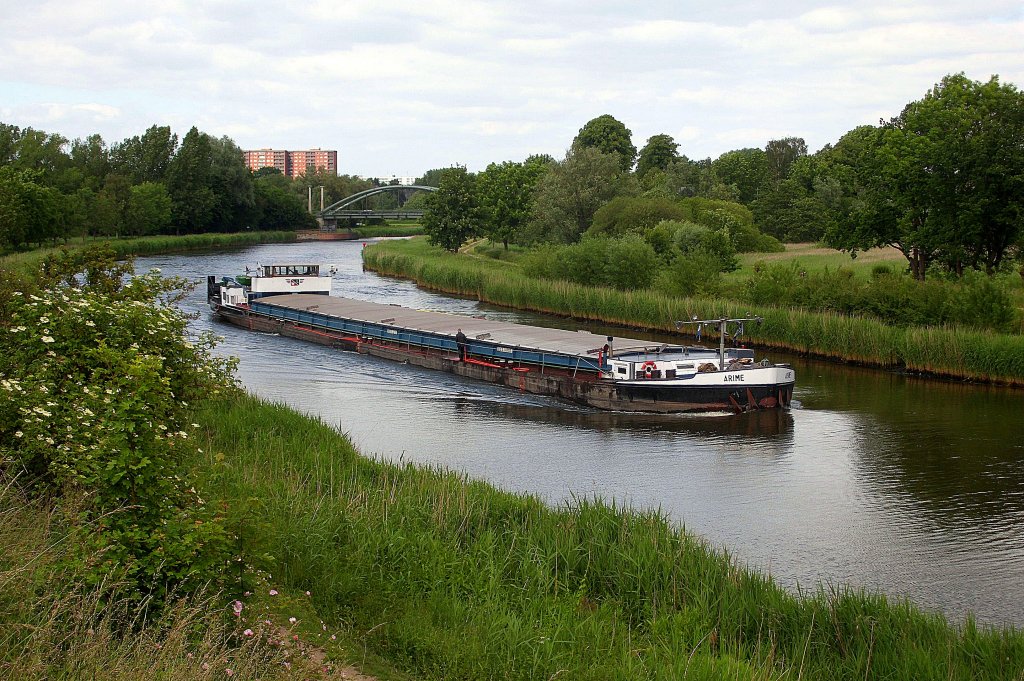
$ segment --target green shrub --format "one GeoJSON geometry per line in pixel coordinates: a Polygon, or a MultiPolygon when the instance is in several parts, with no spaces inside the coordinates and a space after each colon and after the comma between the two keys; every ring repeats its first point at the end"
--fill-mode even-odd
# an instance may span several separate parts
{"type": "Polygon", "coordinates": [[[869,282],[858,282],[851,271],[844,268],[807,272],[801,268],[797,260],[786,263],[767,264],[760,262],[755,265],[753,275],[743,284],[742,297],[751,303],[798,307],[810,310],[827,310],[848,314],[865,314],[899,326],[935,326],[949,323],[1003,332],[1012,332],[1019,328],[1019,316],[1012,297],[1006,286],[994,279],[977,272],[970,272],[958,281],[946,281],[936,278],[919,282],[904,274],[895,274],[885,265],[875,266],[869,282]]]}
{"type": "Polygon", "coordinates": [[[609,240],[600,238],[585,238],[577,243],[566,245],[561,248],[559,259],[561,269],[558,277],[571,281],[593,285],[603,285],[605,274],[606,248],[609,240]]]}
{"type": "Polygon", "coordinates": [[[754,265],[753,273],[744,284],[744,299],[757,304],[785,306],[794,304],[794,293],[799,286],[801,277],[807,275],[796,261],[771,264],[760,261],[754,265]]]}
{"type": "Polygon", "coordinates": [[[610,240],[604,245],[604,284],[622,290],[647,289],[653,282],[660,263],[654,249],[646,242],[638,237],[610,240]]]}
{"type": "Polygon", "coordinates": [[[671,225],[682,224],[674,221],[663,220],[647,232],[644,236],[645,241],[651,246],[659,257],[665,261],[669,261],[677,255],[678,251],[674,242],[674,231],[671,225]]]}
{"type": "Polygon", "coordinates": [[[594,286],[608,286],[624,290],[645,288],[651,285],[660,265],[658,255],[650,245],[638,237],[632,236],[618,239],[588,237],[575,244],[559,246],[549,245],[536,247],[520,259],[522,270],[530,276],[548,279],[559,279],[594,286]]]}
{"type": "Polygon", "coordinates": [[[781,252],[786,249],[776,238],[761,233],[750,221],[739,219],[733,211],[717,208],[703,213],[701,223],[715,230],[727,234],[735,252],[781,252]]]}
{"type": "Polygon", "coordinates": [[[701,224],[716,227],[720,226],[721,220],[721,214],[726,214],[738,224],[754,226],[754,217],[750,209],[739,203],[721,199],[713,199],[701,197],[692,197],[681,199],[680,204],[686,212],[685,219],[701,224]]]}
{"type": "Polygon", "coordinates": [[[679,251],[684,254],[689,254],[698,252],[713,255],[719,260],[719,271],[733,271],[738,269],[739,265],[734,248],[727,232],[714,230],[708,227],[691,223],[668,223],[677,225],[674,234],[674,242],[679,251]]]}
{"type": "Polygon", "coordinates": [[[1005,286],[1001,286],[994,278],[975,271],[968,271],[960,281],[947,301],[948,316],[951,321],[980,328],[987,328],[1003,332],[1011,332],[1019,327],[1018,313],[1012,297],[1005,286]]]}
{"type": "Polygon", "coordinates": [[[595,214],[587,234],[593,236],[623,236],[628,233],[645,234],[663,220],[682,220],[686,212],[677,201],[663,197],[616,197],[600,208],[595,214]]]}
{"type": "Polygon", "coordinates": [[[109,250],[101,248],[80,252],[67,260],[76,266],[61,271],[60,257],[49,260],[39,278],[55,283],[37,295],[15,291],[5,312],[0,337],[0,466],[9,478],[19,478],[32,494],[64,497],[77,509],[76,525],[86,554],[66,557],[97,584],[112,575],[124,576],[138,587],[138,596],[158,605],[171,590],[186,592],[218,578],[224,561],[225,535],[190,484],[182,466],[195,453],[187,404],[232,386],[230,362],[212,358],[213,335],[188,340],[187,320],[172,304],[183,280],[164,280],[154,272],[125,281],[109,250]],[[99,562],[86,558],[100,554],[99,562]]]}
{"type": "Polygon", "coordinates": [[[891,276],[894,272],[892,267],[887,263],[877,263],[871,267],[871,279],[877,279],[883,277],[891,276]]]}
{"type": "Polygon", "coordinates": [[[718,294],[721,289],[721,262],[718,255],[698,248],[680,255],[662,271],[657,280],[657,288],[670,295],[684,297],[718,294]]]}
{"type": "Polygon", "coordinates": [[[549,279],[556,279],[560,277],[561,269],[559,261],[559,254],[562,248],[558,246],[547,244],[543,244],[530,249],[519,261],[523,273],[532,278],[549,279]]]}

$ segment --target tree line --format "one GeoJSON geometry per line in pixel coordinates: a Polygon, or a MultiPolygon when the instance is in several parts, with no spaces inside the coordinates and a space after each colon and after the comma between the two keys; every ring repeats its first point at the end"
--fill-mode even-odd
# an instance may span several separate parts
{"type": "Polygon", "coordinates": [[[192,127],[181,140],[169,127],[153,125],[143,133],[109,145],[98,134],[71,141],[58,134],[0,123],[0,250],[18,249],[73,237],[106,236],[110,237],[312,228],[317,226],[308,209],[308,189],[314,187],[314,210],[319,208],[319,187],[324,187],[325,200],[331,202],[376,184],[371,180],[331,174],[311,168],[294,180],[269,167],[251,173],[245,165],[241,149],[228,137],[215,138],[192,127]]]}
{"type": "Polygon", "coordinates": [[[485,236],[504,245],[572,244],[590,236],[639,237],[670,257],[681,250],[666,250],[665,240],[679,245],[694,239],[694,225],[725,233],[739,250],[772,250],[772,239],[785,242],[819,241],[852,254],[878,246],[894,246],[906,257],[911,275],[921,280],[932,267],[960,276],[969,268],[992,274],[1021,259],[1024,238],[1024,96],[1014,85],[1001,83],[996,75],[986,82],[969,80],[963,73],[946,76],[920,99],[909,103],[899,115],[876,126],[860,126],[812,155],[802,137],[771,140],[763,147],[728,151],[715,159],[691,160],[679,152],[679,145],[669,134],[654,134],[638,152],[629,129],[611,115],[601,115],[582,126],[562,160],[537,155],[520,162],[493,163],[476,175],[460,167],[430,170],[420,181],[440,186],[440,191],[422,199],[428,209],[424,226],[432,242],[453,251],[473,236],[485,236]],[[711,210],[693,210],[694,201],[714,202],[711,210]]]}

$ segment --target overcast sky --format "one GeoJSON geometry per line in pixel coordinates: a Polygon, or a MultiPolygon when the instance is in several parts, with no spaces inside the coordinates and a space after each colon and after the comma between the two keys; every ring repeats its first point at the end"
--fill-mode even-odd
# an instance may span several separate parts
{"type": "Polygon", "coordinates": [[[896,115],[907,102],[921,98],[943,75],[962,71],[978,81],[997,73],[1003,81],[1024,87],[1024,2],[1018,0],[927,1],[871,0],[826,4],[788,0],[737,3],[581,0],[476,2],[465,0],[299,0],[292,2],[213,0],[102,0],[46,1],[0,0],[0,121],[59,133],[71,139],[99,132],[109,144],[140,133],[152,124],[169,125],[181,136],[193,125],[214,136],[230,136],[241,148],[338,149],[340,173],[363,175],[418,175],[430,168],[460,164],[477,171],[494,161],[520,160],[535,152],[561,157],[582,125],[599,114],[612,114],[631,130],[638,150],[652,134],[669,133],[691,159],[711,157],[785,136],[803,136],[813,152],[856,126],[896,115]]]}

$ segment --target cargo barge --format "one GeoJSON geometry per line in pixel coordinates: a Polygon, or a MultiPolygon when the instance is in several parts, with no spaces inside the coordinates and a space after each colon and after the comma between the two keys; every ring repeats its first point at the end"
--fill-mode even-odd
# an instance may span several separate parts
{"type": "Polygon", "coordinates": [[[321,276],[317,264],[259,266],[249,276],[230,278],[208,277],[208,298],[216,317],[248,329],[286,336],[498,384],[530,393],[553,396],[604,410],[665,413],[703,411],[741,411],[789,407],[796,376],[792,366],[755,360],[753,350],[724,346],[730,328],[739,329],[751,319],[688,320],[683,323],[719,331],[719,348],[662,344],[644,340],[601,336],[583,331],[575,332],[411,309],[329,295],[331,276],[321,276]]]}

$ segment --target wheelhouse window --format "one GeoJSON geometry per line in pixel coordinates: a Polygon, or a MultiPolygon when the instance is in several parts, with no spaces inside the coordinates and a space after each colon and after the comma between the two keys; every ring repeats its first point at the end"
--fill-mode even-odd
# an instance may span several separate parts
{"type": "Polygon", "coordinates": [[[275,265],[269,267],[269,276],[275,277],[280,276],[319,276],[319,265],[275,265]]]}

